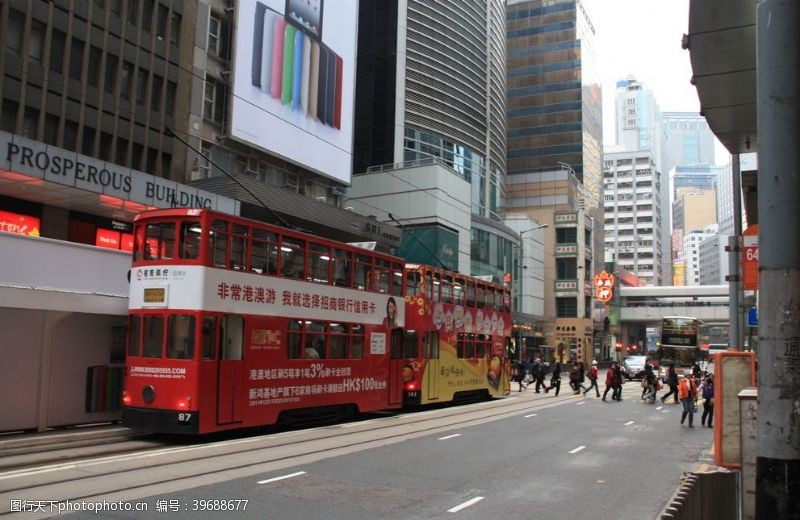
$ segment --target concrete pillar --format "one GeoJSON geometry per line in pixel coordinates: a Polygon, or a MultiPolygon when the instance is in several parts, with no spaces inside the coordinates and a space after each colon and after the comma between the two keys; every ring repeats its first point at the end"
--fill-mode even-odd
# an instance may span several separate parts
{"type": "Polygon", "coordinates": [[[761,0],[757,7],[757,119],[759,151],[758,189],[760,266],[760,295],[758,369],[759,374],[756,479],[756,519],[800,519],[800,428],[800,298],[800,100],[797,96],[800,92],[800,3],[796,0],[761,0]]]}

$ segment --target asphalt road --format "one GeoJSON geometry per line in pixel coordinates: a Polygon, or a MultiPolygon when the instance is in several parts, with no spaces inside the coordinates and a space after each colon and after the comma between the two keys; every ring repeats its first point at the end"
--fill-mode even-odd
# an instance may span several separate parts
{"type": "MultiPolygon", "coordinates": [[[[149,512],[101,512],[100,518],[275,519],[287,520],[348,519],[352,520],[457,518],[486,520],[497,518],[541,519],[655,519],[677,488],[682,474],[695,468],[712,443],[712,430],[700,427],[697,416],[693,430],[679,425],[680,405],[643,404],[638,398],[642,389],[635,383],[626,383],[623,402],[604,402],[591,396],[586,399],[563,392],[558,396],[515,391],[508,399],[519,405],[510,413],[477,422],[442,427],[401,441],[349,446],[345,454],[293,460],[289,453],[280,469],[168,492],[128,502],[131,508],[146,502],[149,512]]],[[[498,400],[457,408],[472,411],[491,408],[498,400]]],[[[366,428],[369,424],[351,423],[328,427],[330,432],[345,428],[366,428]]],[[[99,518],[94,512],[80,512],[70,518],[99,518]]],[[[371,422],[398,421],[398,416],[375,417],[371,422]]],[[[421,412],[435,416],[443,410],[421,412]]],[[[294,432],[301,439],[304,432],[294,432]]]]}

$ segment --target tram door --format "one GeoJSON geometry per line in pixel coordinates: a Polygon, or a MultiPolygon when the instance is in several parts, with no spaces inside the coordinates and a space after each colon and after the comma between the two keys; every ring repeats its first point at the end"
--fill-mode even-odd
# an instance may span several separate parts
{"type": "Polygon", "coordinates": [[[219,348],[217,412],[217,424],[223,424],[241,421],[241,406],[242,400],[240,394],[242,386],[243,368],[243,355],[244,321],[242,317],[226,315],[221,318],[219,339],[220,343],[219,348]]]}
{"type": "Polygon", "coordinates": [[[402,371],[404,363],[403,356],[403,351],[404,331],[400,328],[394,328],[390,334],[390,357],[389,380],[389,392],[388,401],[390,405],[395,404],[401,404],[403,400],[403,384],[402,371]]]}
{"type": "Polygon", "coordinates": [[[427,370],[426,368],[427,384],[426,393],[429,399],[439,399],[439,372],[440,368],[439,351],[439,333],[435,331],[425,333],[423,340],[423,358],[427,360],[427,370]]]}

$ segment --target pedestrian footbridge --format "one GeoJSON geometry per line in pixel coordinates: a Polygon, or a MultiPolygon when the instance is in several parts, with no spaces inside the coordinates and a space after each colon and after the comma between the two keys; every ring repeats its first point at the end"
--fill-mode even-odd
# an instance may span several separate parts
{"type": "Polygon", "coordinates": [[[659,322],[663,316],[689,316],[696,317],[707,323],[729,323],[729,285],[707,285],[705,286],[670,286],[620,287],[620,321],[624,323],[639,322],[659,322]]]}

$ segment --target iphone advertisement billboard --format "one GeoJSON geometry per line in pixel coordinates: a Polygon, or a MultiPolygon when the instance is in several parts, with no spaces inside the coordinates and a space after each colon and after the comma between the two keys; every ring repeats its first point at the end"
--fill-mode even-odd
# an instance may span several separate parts
{"type": "Polygon", "coordinates": [[[353,121],[358,4],[356,0],[240,0],[238,4],[231,119],[231,136],[346,184],[351,184],[353,121]]]}

